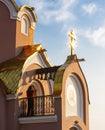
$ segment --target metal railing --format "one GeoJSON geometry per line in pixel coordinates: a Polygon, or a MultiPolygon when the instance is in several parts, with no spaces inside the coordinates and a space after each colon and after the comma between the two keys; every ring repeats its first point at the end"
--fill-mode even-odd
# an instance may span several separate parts
{"type": "Polygon", "coordinates": [[[52,115],[54,115],[55,111],[54,113],[54,97],[51,95],[47,95],[49,96],[41,96],[30,98],[22,98],[18,100],[19,106],[19,117],[24,117],[37,116],[52,115]]]}

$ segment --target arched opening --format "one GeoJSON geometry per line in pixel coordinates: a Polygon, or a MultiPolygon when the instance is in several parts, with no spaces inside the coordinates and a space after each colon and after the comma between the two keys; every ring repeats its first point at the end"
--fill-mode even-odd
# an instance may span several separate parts
{"type": "Polygon", "coordinates": [[[38,80],[33,80],[30,85],[31,86],[33,86],[34,93],[34,97],[37,96],[43,96],[44,94],[43,86],[42,86],[41,82],[37,81],[38,80]]]}
{"type": "Polygon", "coordinates": [[[29,31],[29,21],[27,17],[25,16],[23,16],[21,22],[21,32],[26,35],[28,35],[29,31]]]}
{"type": "Polygon", "coordinates": [[[28,109],[27,116],[33,116],[34,114],[34,96],[36,96],[36,92],[33,86],[32,85],[28,87],[30,88],[27,89],[27,93],[28,103],[28,109]]]}
{"type": "Polygon", "coordinates": [[[46,95],[44,92],[43,86],[42,86],[41,82],[40,82],[37,80],[33,80],[29,85],[29,86],[24,89],[25,91],[23,92],[27,94],[26,95],[25,98],[19,98],[19,102],[20,112],[20,117],[31,116],[37,116],[52,115],[54,114],[54,99],[52,95],[46,95]]]}
{"type": "Polygon", "coordinates": [[[70,130],[79,130],[75,127],[71,127],[73,128],[70,128],[70,130]]]}
{"type": "Polygon", "coordinates": [[[20,107],[19,111],[19,115],[22,117],[29,116],[33,116],[38,114],[38,112],[40,112],[38,107],[42,107],[40,105],[41,100],[40,102],[40,98],[37,98],[43,96],[44,94],[42,85],[39,81],[35,80],[34,80],[30,83],[29,84],[29,85],[22,87],[21,88],[19,92],[19,109],[20,107]]]}
{"type": "Polygon", "coordinates": [[[79,126],[75,125],[74,126],[69,129],[71,130],[82,130],[79,126]]]}
{"type": "Polygon", "coordinates": [[[34,108],[34,115],[42,115],[42,114],[44,111],[44,101],[43,97],[44,95],[44,91],[42,85],[39,81],[35,80],[33,80],[31,84],[31,85],[33,88],[34,94],[33,92],[34,99],[33,97],[34,106],[33,110],[34,108]]]}
{"type": "Polygon", "coordinates": [[[32,81],[26,92],[27,94],[27,103],[28,101],[27,105],[28,104],[27,108],[28,106],[27,110],[28,108],[27,112],[27,116],[40,115],[42,114],[44,109],[43,103],[43,101],[44,103],[43,98],[41,98],[44,94],[42,85],[41,84],[41,83],[35,80],[33,81],[32,81]]]}
{"type": "Polygon", "coordinates": [[[67,79],[66,84],[66,96],[67,94],[66,103],[66,117],[68,118],[72,116],[79,116],[83,121],[84,119],[84,103],[83,105],[84,101],[82,100],[84,100],[83,96],[83,92],[81,84],[79,79],[75,74],[71,74],[67,79]]]}

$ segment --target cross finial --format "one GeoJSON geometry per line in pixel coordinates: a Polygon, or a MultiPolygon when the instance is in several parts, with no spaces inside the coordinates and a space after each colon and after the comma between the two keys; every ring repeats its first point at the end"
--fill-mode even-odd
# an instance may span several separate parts
{"type": "Polygon", "coordinates": [[[73,44],[76,39],[76,38],[73,28],[68,34],[68,35],[70,38],[70,44],[71,56],[73,53],[73,49],[74,51],[73,44]]]}

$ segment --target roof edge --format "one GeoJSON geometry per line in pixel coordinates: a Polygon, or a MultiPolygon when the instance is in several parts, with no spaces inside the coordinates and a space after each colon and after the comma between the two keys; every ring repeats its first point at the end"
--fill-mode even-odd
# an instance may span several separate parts
{"type": "Polygon", "coordinates": [[[19,11],[19,7],[18,6],[14,0],[10,0],[11,2],[15,7],[17,11],[19,11]]]}

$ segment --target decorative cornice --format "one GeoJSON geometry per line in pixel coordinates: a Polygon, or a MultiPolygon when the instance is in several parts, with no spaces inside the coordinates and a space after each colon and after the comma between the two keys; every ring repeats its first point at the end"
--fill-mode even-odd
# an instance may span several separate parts
{"type": "Polygon", "coordinates": [[[20,7],[18,14],[18,20],[22,21],[21,20],[22,16],[25,15],[29,18],[31,24],[31,28],[34,29],[35,29],[35,25],[36,27],[35,23],[37,22],[37,16],[33,8],[34,7],[31,7],[27,5],[24,5],[20,7]]]}
{"type": "Polygon", "coordinates": [[[27,15],[31,22],[31,28],[35,29],[33,28],[35,28],[35,24],[37,21],[37,16],[34,10],[34,8],[27,5],[24,5],[20,7],[20,10],[19,8],[15,2],[14,0],[0,0],[0,2],[4,3],[7,7],[9,9],[10,15],[10,19],[15,19],[21,21],[22,14],[23,15],[27,15]]]}
{"type": "Polygon", "coordinates": [[[36,123],[42,123],[53,122],[57,122],[57,115],[52,115],[54,116],[45,116],[33,117],[29,117],[19,118],[19,123],[22,124],[36,123]]]}
{"type": "Polygon", "coordinates": [[[17,99],[18,98],[17,94],[9,94],[11,95],[6,95],[6,100],[10,100],[17,99]]]}
{"type": "Polygon", "coordinates": [[[10,18],[13,19],[17,19],[18,10],[18,6],[17,8],[15,1],[14,3],[13,0],[8,1],[10,0],[0,0],[2,2],[8,7],[10,14],[10,18]]]}

